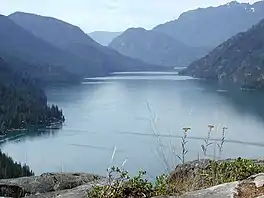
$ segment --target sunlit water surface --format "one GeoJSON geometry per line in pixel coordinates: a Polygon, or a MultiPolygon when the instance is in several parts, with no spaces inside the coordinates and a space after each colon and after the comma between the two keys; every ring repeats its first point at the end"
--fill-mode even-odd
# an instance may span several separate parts
{"type": "Polygon", "coordinates": [[[28,134],[24,132],[13,134],[1,144],[2,150],[16,160],[29,165],[37,175],[44,172],[64,171],[71,172],[87,172],[105,174],[107,168],[112,165],[120,166],[125,162],[124,167],[133,173],[139,169],[145,169],[151,177],[172,169],[175,164],[179,162],[177,156],[181,151],[180,139],[183,127],[190,127],[189,136],[187,145],[188,151],[186,158],[190,160],[203,157],[201,146],[208,133],[208,123],[216,126],[212,132],[212,144],[207,155],[219,157],[217,142],[213,139],[221,139],[222,128],[227,126],[226,137],[227,141],[224,145],[224,151],[221,157],[249,157],[253,158],[262,157],[264,152],[264,94],[257,92],[244,92],[237,88],[221,85],[213,85],[198,79],[177,76],[177,73],[163,72],[153,73],[116,73],[108,77],[86,79],[81,85],[67,86],[56,86],[46,89],[49,103],[58,104],[63,110],[66,118],[66,122],[61,129],[35,131],[28,134]]]}

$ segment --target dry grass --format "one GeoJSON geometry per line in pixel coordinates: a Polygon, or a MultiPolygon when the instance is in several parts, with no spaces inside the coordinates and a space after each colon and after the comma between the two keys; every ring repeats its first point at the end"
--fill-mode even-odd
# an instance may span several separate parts
{"type": "Polygon", "coordinates": [[[261,196],[263,196],[264,194],[264,186],[260,187],[255,187],[257,186],[253,183],[245,182],[241,182],[243,183],[240,183],[237,189],[237,194],[234,195],[234,198],[255,198],[261,196]]]}

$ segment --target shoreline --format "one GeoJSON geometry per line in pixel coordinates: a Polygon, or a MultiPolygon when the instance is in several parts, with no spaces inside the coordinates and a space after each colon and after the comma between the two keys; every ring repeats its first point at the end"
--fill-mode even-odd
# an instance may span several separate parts
{"type": "Polygon", "coordinates": [[[47,124],[39,125],[32,125],[26,128],[22,128],[18,129],[19,128],[13,129],[8,129],[2,133],[0,133],[0,138],[4,138],[6,136],[11,133],[18,132],[28,131],[28,130],[32,129],[36,129],[38,131],[42,129],[59,129],[57,128],[51,128],[54,126],[60,125],[64,123],[65,121],[63,120],[59,120],[61,121],[52,122],[47,124]]]}

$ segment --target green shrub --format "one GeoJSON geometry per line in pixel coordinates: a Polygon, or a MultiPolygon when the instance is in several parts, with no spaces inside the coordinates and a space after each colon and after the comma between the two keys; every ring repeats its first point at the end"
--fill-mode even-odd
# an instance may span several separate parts
{"type": "Polygon", "coordinates": [[[93,198],[118,198],[133,197],[138,198],[145,197],[149,197],[161,195],[168,194],[168,178],[165,174],[156,178],[155,183],[150,182],[145,178],[146,172],[144,171],[139,171],[137,175],[133,177],[128,176],[128,172],[116,167],[112,167],[108,172],[108,184],[104,186],[94,186],[91,191],[88,192],[88,197],[93,198]]]}
{"type": "MultiPolygon", "coordinates": [[[[190,191],[199,190],[221,184],[245,179],[252,175],[260,173],[264,173],[264,165],[257,164],[250,160],[240,158],[233,160],[228,160],[216,161],[216,156],[211,160],[207,159],[207,151],[213,143],[211,140],[212,131],[215,127],[212,125],[208,125],[208,135],[201,146],[202,148],[205,160],[197,160],[198,164],[185,164],[185,157],[188,152],[187,146],[188,140],[188,134],[192,128],[183,128],[183,135],[181,139],[181,146],[182,152],[177,156],[183,165],[176,168],[174,173],[170,175],[161,175],[153,182],[148,181],[145,177],[146,173],[145,171],[141,171],[134,177],[130,177],[127,171],[114,167],[108,170],[108,181],[106,185],[102,186],[94,186],[91,191],[88,192],[88,197],[93,198],[122,198],[135,197],[133,198],[150,197],[164,195],[179,195],[190,191]]],[[[217,144],[219,151],[219,159],[221,159],[221,155],[223,151],[226,140],[226,132],[227,128],[223,127],[221,136],[221,142],[217,144]]]]}
{"type": "Polygon", "coordinates": [[[260,165],[255,163],[251,160],[239,158],[235,160],[225,161],[220,162],[211,160],[209,165],[205,170],[201,170],[200,172],[201,176],[205,178],[207,185],[212,186],[224,183],[236,181],[245,179],[252,175],[264,172],[264,165],[260,165]]]}
{"type": "Polygon", "coordinates": [[[137,198],[146,197],[150,197],[164,195],[182,194],[189,191],[202,189],[221,184],[245,179],[252,175],[264,172],[264,165],[257,164],[250,160],[239,158],[235,160],[219,161],[211,160],[205,168],[199,168],[195,175],[191,174],[171,180],[168,175],[162,175],[156,178],[156,180],[152,183],[145,178],[146,172],[141,170],[135,177],[130,177],[127,171],[114,167],[108,170],[108,183],[104,186],[94,186],[91,191],[88,192],[88,197],[93,198],[120,198],[133,197],[137,198]]]}

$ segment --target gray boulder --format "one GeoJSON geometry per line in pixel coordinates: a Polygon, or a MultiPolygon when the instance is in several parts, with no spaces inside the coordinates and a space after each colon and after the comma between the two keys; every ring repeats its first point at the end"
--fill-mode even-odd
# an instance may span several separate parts
{"type": "Polygon", "coordinates": [[[104,179],[99,176],[90,174],[80,173],[47,173],[39,176],[27,177],[20,178],[14,179],[10,179],[0,180],[0,196],[11,197],[23,197],[27,196],[40,195],[44,193],[55,192],[72,189],[82,185],[90,183],[90,186],[94,182],[99,181],[104,179]]]}

